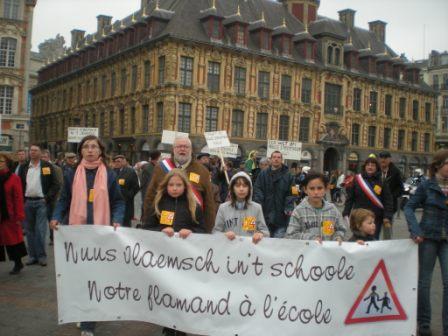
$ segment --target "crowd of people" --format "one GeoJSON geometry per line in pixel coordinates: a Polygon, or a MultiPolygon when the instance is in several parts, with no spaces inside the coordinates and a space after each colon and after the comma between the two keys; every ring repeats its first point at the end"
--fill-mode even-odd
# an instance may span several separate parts
{"type": "MultiPolygon", "coordinates": [[[[380,239],[391,239],[394,215],[398,209],[398,201],[403,192],[403,178],[400,171],[393,163],[389,151],[367,157],[359,174],[335,171],[324,174],[293,163],[289,168],[284,162],[281,152],[275,151],[267,158],[258,159],[256,151],[251,152],[246,161],[234,168],[234,161],[220,159],[205,153],[194,156],[191,141],[187,138],[175,138],[171,157],[163,159],[159,150],[150,152],[149,161],[138,162],[133,168],[124,155],[116,155],[109,159],[102,141],[97,136],[87,136],[79,144],[77,153],[67,153],[53,163],[49,152],[38,145],[31,145],[28,153],[18,150],[14,162],[8,154],[0,153],[0,261],[6,261],[6,256],[15,263],[10,273],[17,276],[24,267],[22,260],[28,254],[27,266],[35,265],[46,266],[48,229],[57,230],[60,225],[106,225],[131,227],[135,224],[144,229],[162,232],[171,238],[176,233],[185,240],[192,234],[223,234],[231,240],[238,236],[250,236],[255,245],[266,237],[317,241],[320,245],[325,241],[351,241],[359,244],[380,239]],[[140,190],[142,199],[142,217],[135,218],[134,199],[140,190]]],[[[448,149],[436,153],[430,166],[428,178],[422,180],[415,194],[411,197],[404,210],[411,238],[419,245],[419,277],[417,322],[420,336],[431,335],[430,325],[431,315],[429,295],[433,270],[437,257],[441,264],[443,280],[443,321],[444,335],[448,335],[448,149]],[[420,223],[415,214],[416,208],[424,208],[420,223]]],[[[95,321],[80,323],[81,335],[92,336],[95,330],[95,321]]],[[[181,331],[165,328],[164,335],[186,335],[181,331]]],[[[50,231],[50,245],[54,237],[50,231]]]]}

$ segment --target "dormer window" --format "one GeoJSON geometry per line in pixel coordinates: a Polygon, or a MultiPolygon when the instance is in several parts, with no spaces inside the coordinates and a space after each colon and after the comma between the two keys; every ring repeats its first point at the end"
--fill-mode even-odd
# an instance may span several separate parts
{"type": "Polygon", "coordinates": [[[282,54],[287,55],[291,55],[291,38],[286,36],[283,36],[282,39],[282,54]]]}
{"type": "Polygon", "coordinates": [[[271,39],[270,32],[265,30],[261,30],[260,33],[260,49],[269,51],[270,49],[271,51],[271,39]]]}
{"type": "Polygon", "coordinates": [[[246,30],[244,26],[242,25],[237,24],[236,26],[235,24],[235,32],[236,30],[235,37],[235,43],[239,45],[245,45],[246,43],[246,30]]]}
{"type": "Polygon", "coordinates": [[[334,65],[338,66],[341,64],[340,61],[341,51],[340,46],[334,43],[331,43],[327,48],[327,64],[330,65],[334,65]]]}
{"type": "Polygon", "coordinates": [[[221,20],[219,20],[216,18],[211,18],[210,21],[210,32],[209,34],[212,39],[216,39],[218,40],[222,39],[222,29],[221,20]]]}

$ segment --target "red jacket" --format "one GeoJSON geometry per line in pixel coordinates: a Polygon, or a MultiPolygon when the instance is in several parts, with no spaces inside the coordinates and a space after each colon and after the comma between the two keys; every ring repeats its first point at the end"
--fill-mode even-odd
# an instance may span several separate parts
{"type": "Polygon", "coordinates": [[[23,242],[23,235],[21,223],[25,218],[24,209],[24,204],[21,180],[16,174],[11,174],[10,178],[5,183],[5,191],[7,210],[9,215],[9,219],[2,219],[0,226],[0,245],[15,245],[23,242]]]}

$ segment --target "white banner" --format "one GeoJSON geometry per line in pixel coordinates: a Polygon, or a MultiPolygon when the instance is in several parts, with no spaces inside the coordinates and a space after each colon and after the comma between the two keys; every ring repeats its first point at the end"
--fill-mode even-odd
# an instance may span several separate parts
{"type": "Polygon", "coordinates": [[[273,151],[279,151],[282,153],[283,159],[288,160],[301,160],[301,156],[302,142],[285,141],[273,140],[268,140],[267,156],[270,157],[273,151]]]}
{"type": "Polygon", "coordinates": [[[78,127],[68,127],[68,135],[67,142],[74,143],[79,143],[85,136],[90,135],[94,135],[98,137],[99,135],[99,130],[98,128],[78,127]]]}
{"type": "Polygon", "coordinates": [[[324,242],[322,246],[315,242],[266,238],[255,246],[249,238],[238,238],[231,242],[222,235],[192,235],[185,240],[177,237],[169,238],[162,233],[123,228],[114,232],[112,227],[87,225],[83,226],[61,227],[55,234],[55,253],[59,322],[126,320],[145,321],[200,335],[308,335],[387,335],[414,335],[416,328],[417,274],[417,246],[410,240],[372,242],[363,246],[353,243],[324,242]]]}
{"type": "Polygon", "coordinates": [[[216,149],[209,149],[208,151],[210,155],[214,155],[219,156],[221,155],[220,152],[221,151],[224,158],[237,158],[238,152],[238,144],[230,144],[230,146],[228,147],[224,147],[216,149]]]}
{"type": "Polygon", "coordinates": [[[216,131],[214,132],[205,132],[204,135],[209,149],[215,149],[225,147],[230,147],[231,145],[226,131],[216,131]]]}
{"type": "Polygon", "coordinates": [[[161,143],[173,145],[176,138],[187,138],[189,137],[189,133],[180,132],[167,130],[163,130],[162,136],[161,143]]]}

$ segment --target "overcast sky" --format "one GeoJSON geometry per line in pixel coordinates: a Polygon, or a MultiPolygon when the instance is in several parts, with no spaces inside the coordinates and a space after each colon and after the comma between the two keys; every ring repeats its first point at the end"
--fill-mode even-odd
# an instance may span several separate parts
{"type": "MultiPolygon", "coordinates": [[[[387,22],[386,31],[386,42],[397,53],[405,53],[408,58],[416,60],[427,56],[432,49],[440,51],[448,50],[448,0],[322,0],[318,14],[337,19],[339,10],[349,8],[356,10],[355,22],[356,26],[368,29],[368,21],[381,20],[387,22]]],[[[139,9],[141,0],[38,0],[35,10],[33,30],[32,49],[37,51],[37,46],[46,39],[54,37],[58,32],[65,37],[66,44],[70,46],[70,30],[75,29],[81,29],[89,33],[96,31],[96,15],[103,14],[113,16],[113,21],[120,19],[139,9]]]]}

